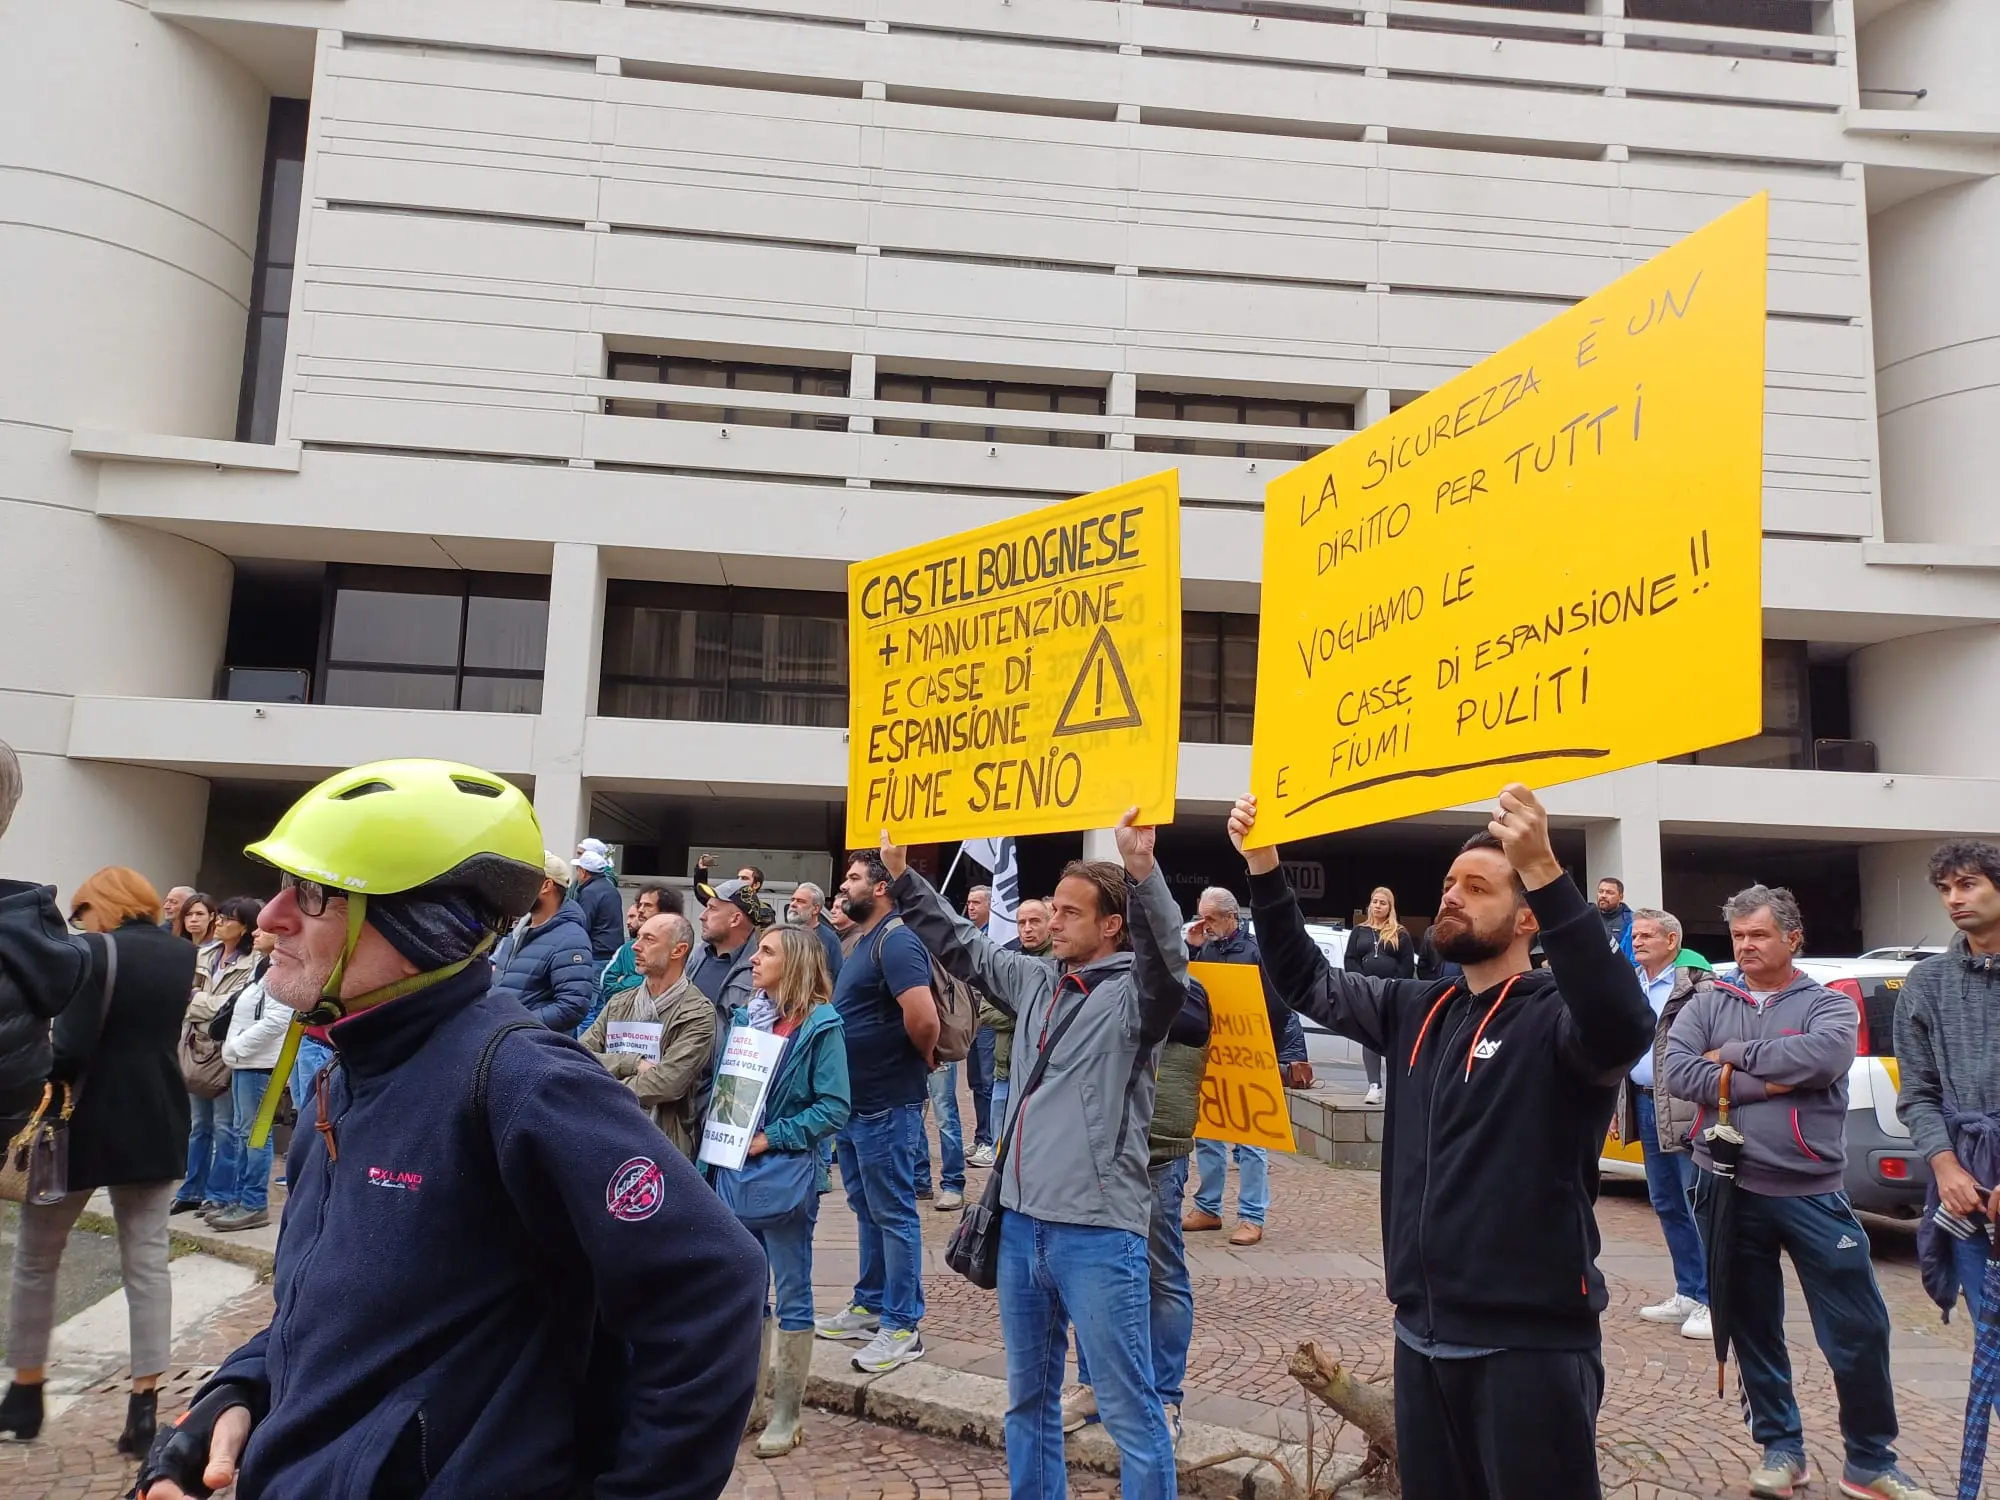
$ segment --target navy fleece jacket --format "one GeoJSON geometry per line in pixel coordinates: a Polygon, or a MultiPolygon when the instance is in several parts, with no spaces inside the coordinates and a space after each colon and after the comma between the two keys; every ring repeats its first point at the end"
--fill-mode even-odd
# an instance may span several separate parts
{"type": "Polygon", "coordinates": [[[571,1040],[537,1027],[508,1034],[492,1056],[484,1126],[473,1108],[473,1074],[488,1038],[526,1013],[511,996],[489,992],[490,968],[480,961],[458,977],[336,1024],[328,1103],[333,1145],[305,1119],[287,1161],[291,1191],[276,1255],[274,1319],[220,1367],[210,1386],[239,1382],[256,1419],[236,1492],[240,1499],[424,1494],[428,1500],[713,1500],[728,1479],[754,1387],[766,1272],[759,1246],[661,1135],[625,1087],[571,1040]]]}

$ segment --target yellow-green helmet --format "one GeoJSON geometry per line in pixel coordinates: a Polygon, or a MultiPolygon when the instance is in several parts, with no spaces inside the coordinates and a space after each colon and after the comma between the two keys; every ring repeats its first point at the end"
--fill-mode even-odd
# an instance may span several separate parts
{"type": "Polygon", "coordinates": [[[531,909],[543,879],[543,838],[531,804],[519,789],[488,771],[442,760],[407,759],[375,762],[338,773],[312,789],[286,812],[269,836],[246,847],[246,854],[296,877],[319,882],[336,893],[382,896],[429,886],[443,886],[473,892],[498,926],[510,923],[531,909]]]}

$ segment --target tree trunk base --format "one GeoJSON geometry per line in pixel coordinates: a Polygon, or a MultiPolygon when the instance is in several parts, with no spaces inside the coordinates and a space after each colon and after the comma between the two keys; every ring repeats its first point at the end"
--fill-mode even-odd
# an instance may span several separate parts
{"type": "Polygon", "coordinates": [[[1356,1379],[1313,1341],[1301,1343],[1288,1363],[1288,1371],[1309,1394],[1362,1432],[1367,1444],[1364,1467],[1354,1478],[1368,1480],[1377,1493],[1401,1494],[1394,1416],[1393,1381],[1372,1383],[1356,1379]]]}

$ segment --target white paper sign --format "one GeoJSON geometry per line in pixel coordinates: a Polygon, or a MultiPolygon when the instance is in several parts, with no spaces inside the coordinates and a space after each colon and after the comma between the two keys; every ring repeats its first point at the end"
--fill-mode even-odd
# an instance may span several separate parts
{"type": "Polygon", "coordinates": [[[740,1025],[731,1030],[718,1071],[696,1160],[739,1171],[747,1159],[749,1142],[758,1129],[769,1084],[785,1045],[785,1037],[740,1025]]]}
{"type": "Polygon", "coordinates": [[[659,1060],[663,1022],[620,1021],[607,1023],[605,1049],[607,1053],[634,1055],[655,1062],[659,1060]]]}

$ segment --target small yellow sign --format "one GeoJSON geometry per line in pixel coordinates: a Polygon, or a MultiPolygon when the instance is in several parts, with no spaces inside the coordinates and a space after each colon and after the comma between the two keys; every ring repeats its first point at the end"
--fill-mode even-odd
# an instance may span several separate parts
{"type": "Polygon", "coordinates": [[[849,844],[872,847],[886,828],[897,843],[1107,827],[1136,804],[1145,823],[1172,822],[1180,728],[1181,647],[1178,473],[1168,472],[850,567],[849,844]]]}
{"type": "Polygon", "coordinates": [[[1254,842],[1263,845],[1375,823],[1491,797],[1510,780],[1544,786],[1752,736],[1761,731],[1761,520],[1767,200],[1761,193],[1493,357],[1268,485],[1252,786],[1261,801],[1254,842]],[[1668,687],[1699,682],[1699,709],[1668,687]]]}
{"type": "Polygon", "coordinates": [[[1212,1021],[1211,1037],[1195,1135],[1199,1138],[1247,1144],[1283,1151],[1295,1150],[1295,1137],[1272,1036],[1259,969],[1248,965],[1190,963],[1190,974],[1201,981],[1209,996],[1212,1021]]]}

